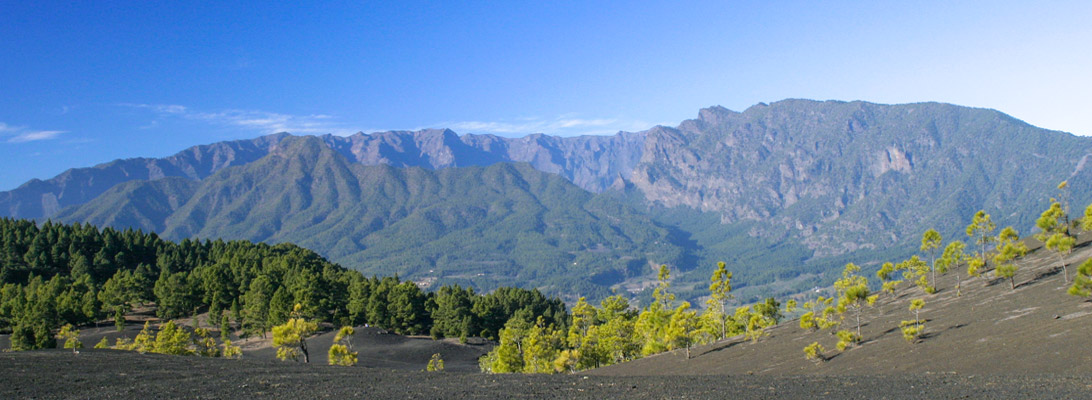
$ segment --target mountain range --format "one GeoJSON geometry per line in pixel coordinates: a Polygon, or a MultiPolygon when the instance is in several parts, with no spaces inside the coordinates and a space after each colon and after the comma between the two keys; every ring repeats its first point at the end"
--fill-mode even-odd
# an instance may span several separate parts
{"type": "Polygon", "coordinates": [[[922,231],[934,227],[948,238],[966,239],[961,230],[979,208],[988,211],[1001,226],[1012,225],[1026,235],[1052,196],[1066,198],[1078,213],[1092,198],[1092,139],[1038,128],[997,111],[936,103],[885,105],[862,102],[785,100],[737,112],[713,106],[677,126],[609,136],[558,137],[539,134],[516,138],[456,133],[448,130],[298,137],[285,134],[194,147],[167,158],[119,160],[89,168],[74,168],[46,181],[34,180],[0,195],[0,216],[39,219],[49,218],[155,231],[169,238],[226,238],[299,243],[351,268],[377,273],[397,273],[423,283],[459,282],[487,289],[501,285],[540,287],[552,293],[599,297],[613,288],[639,292],[654,278],[654,266],[665,263],[676,267],[675,285],[682,296],[697,297],[717,260],[729,261],[744,297],[799,291],[827,283],[847,260],[869,265],[906,256],[916,249],[922,231]],[[1062,180],[1070,181],[1067,194],[1055,189],[1062,180]]]}

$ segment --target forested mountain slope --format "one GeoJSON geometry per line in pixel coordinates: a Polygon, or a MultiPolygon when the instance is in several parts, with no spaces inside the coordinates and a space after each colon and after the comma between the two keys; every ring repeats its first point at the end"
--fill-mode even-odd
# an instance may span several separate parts
{"type": "Polygon", "coordinates": [[[686,250],[676,243],[669,230],[652,222],[648,217],[611,198],[595,196],[556,175],[540,172],[525,164],[496,164],[486,167],[447,168],[438,170],[354,164],[315,137],[301,137],[283,141],[262,159],[246,165],[225,169],[191,187],[179,184],[177,190],[165,190],[173,180],[139,181],[119,186],[87,204],[62,211],[55,219],[155,229],[168,238],[217,238],[296,243],[366,273],[395,274],[425,283],[459,282],[488,290],[503,285],[539,287],[550,293],[601,295],[609,293],[609,286],[629,277],[645,274],[653,263],[680,264],[686,250]]]}

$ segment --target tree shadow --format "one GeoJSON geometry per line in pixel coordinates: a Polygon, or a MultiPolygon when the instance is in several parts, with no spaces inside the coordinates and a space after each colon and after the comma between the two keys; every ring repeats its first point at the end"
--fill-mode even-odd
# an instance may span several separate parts
{"type": "MultiPolygon", "coordinates": [[[[863,339],[859,344],[861,345],[875,341],[888,335],[897,332],[901,333],[902,326],[896,326],[888,329],[873,337],[867,339],[863,339]]],[[[933,320],[927,318],[922,320],[927,324],[933,320]]]]}
{"type": "Polygon", "coordinates": [[[1063,268],[1056,266],[1048,270],[1037,273],[1034,277],[1029,280],[1016,285],[1017,289],[1022,287],[1031,285],[1039,282],[1049,277],[1051,277],[1061,273],[1063,268]]]}
{"type": "Polygon", "coordinates": [[[965,323],[961,323],[961,324],[950,326],[940,331],[929,331],[919,336],[919,340],[923,340],[922,341],[934,338],[939,336],[945,332],[956,329],[960,329],[968,325],[965,323]]]}
{"type": "Polygon", "coordinates": [[[747,340],[742,341],[736,341],[730,342],[724,345],[708,350],[696,355],[695,358],[711,353],[718,352],[722,351],[743,343],[747,340]]]}

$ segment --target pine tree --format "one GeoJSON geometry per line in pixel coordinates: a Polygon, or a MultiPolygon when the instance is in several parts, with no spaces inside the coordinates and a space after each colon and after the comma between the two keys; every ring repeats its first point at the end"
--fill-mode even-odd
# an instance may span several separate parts
{"type": "Polygon", "coordinates": [[[221,317],[220,322],[219,331],[222,342],[226,341],[230,339],[231,331],[229,317],[225,312],[221,317]]]}
{"type": "Polygon", "coordinates": [[[535,323],[529,330],[523,341],[523,373],[551,373],[556,372],[554,362],[558,357],[563,341],[562,333],[552,325],[547,325],[543,317],[538,315],[535,323]]]}
{"type": "Polygon", "coordinates": [[[1069,234],[1068,226],[1067,222],[1068,218],[1061,204],[1057,201],[1052,199],[1052,203],[1050,207],[1042,213],[1040,217],[1036,221],[1036,226],[1042,230],[1036,237],[1038,240],[1043,241],[1046,247],[1058,255],[1059,262],[1063,269],[1063,275],[1065,283],[1069,283],[1067,268],[1065,261],[1065,257],[1071,252],[1077,240],[1069,234]]]}
{"type": "Polygon", "coordinates": [[[929,265],[915,255],[910,258],[896,265],[894,269],[902,271],[904,279],[913,282],[926,293],[930,294],[936,290],[929,285],[927,276],[930,271],[929,265]]]}
{"type": "Polygon", "coordinates": [[[754,312],[770,320],[772,325],[778,324],[783,316],[780,306],[780,302],[772,297],[768,297],[763,302],[757,303],[753,306],[754,312]]]}
{"type": "Polygon", "coordinates": [[[924,306],[926,302],[922,299],[913,299],[909,307],[910,312],[912,312],[914,316],[914,320],[905,320],[900,323],[900,327],[903,334],[904,339],[913,344],[924,333],[925,325],[925,321],[920,318],[920,311],[924,306]]]}
{"type": "Polygon", "coordinates": [[[1072,236],[1072,232],[1070,230],[1070,218],[1069,220],[1070,206],[1069,200],[1070,198],[1070,193],[1068,185],[1068,181],[1061,181],[1057,187],[1059,191],[1060,197],[1062,200],[1063,221],[1065,233],[1072,236]]]}
{"type": "Polygon", "coordinates": [[[82,343],[79,339],[79,330],[74,328],[71,324],[65,324],[60,330],[56,336],[59,339],[64,340],[63,348],[68,349],[72,349],[74,354],[78,353],[78,349],[83,347],[82,343]]]}
{"type": "Polygon", "coordinates": [[[895,271],[896,271],[895,266],[892,262],[884,262],[876,274],[881,281],[881,292],[885,292],[893,295],[895,290],[902,280],[893,280],[891,279],[895,271]]]}
{"type": "Polygon", "coordinates": [[[697,330],[699,322],[696,311],[690,309],[690,303],[684,301],[672,314],[665,332],[666,336],[666,342],[673,348],[685,347],[687,360],[691,358],[690,350],[695,341],[695,334],[697,330]]]}
{"type": "Polygon", "coordinates": [[[334,341],[328,352],[328,365],[352,366],[356,364],[358,360],[358,352],[352,351],[352,336],[356,331],[350,326],[343,326],[335,336],[334,341]]]}
{"type": "Polygon", "coordinates": [[[1092,259],[1089,259],[1079,266],[1072,286],[1068,289],[1068,293],[1072,295],[1084,297],[1092,296],[1092,259]]]}
{"type": "Polygon", "coordinates": [[[234,298],[232,301],[231,310],[231,315],[237,327],[243,327],[243,317],[240,305],[239,306],[238,298],[234,298]]]}
{"type": "Polygon", "coordinates": [[[620,295],[615,295],[603,300],[598,314],[604,322],[596,329],[606,364],[611,364],[626,361],[638,356],[642,345],[638,343],[635,328],[634,313],[629,310],[629,301],[620,295]]]}
{"type": "Polygon", "coordinates": [[[745,339],[755,342],[768,333],[766,329],[774,324],[772,319],[761,313],[755,312],[751,306],[741,306],[736,309],[732,319],[742,327],[745,339]]]}
{"type": "Polygon", "coordinates": [[[426,371],[433,372],[442,372],[444,369],[444,362],[439,353],[434,353],[431,357],[426,367],[426,371]]]}
{"type": "Polygon", "coordinates": [[[189,347],[192,340],[191,336],[184,328],[177,326],[173,321],[169,321],[162,326],[156,336],[155,341],[150,352],[173,355],[191,355],[195,353],[189,347]]]}
{"type": "Polygon", "coordinates": [[[146,321],[141,331],[134,339],[132,343],[120,348],[123,350],[134,350],[142,353],[151,352],[155,352],[156,349],[155,338],[152,334],[150,323],[146,321]]]}
{"type": "Polygon", "coordinates": [[[1009,280],[1011,290],[1015,289],[1014,277],[1019,267],[1015,260],[1022,257],[1028,252],[1026,245],[1019,241],[1019,236],[1017,231],[1011,227],[1006,227],[997,238],[998,244],[998,250],[994,257],[994,263],[996,264],[995,275],[1000,278],[1009,280]]]}
{"type": "Polygon", "coordinates": [[[707,310],[720,328],[717,339],[724,339],[727,335],[727,322],[729,316],[727,314],[727,302],[731,297],[731,283],[732,273],[726,270],[726,263],[722,261],[717,263],[717,268],[711,278],[711,283],[709,288],[710,294],[707,310]]]}
{"type": "Polygon", "coordinates": [[[838,342],[836,344],[836,348],[840,351],[845,351],[849,346],[861,341],[861,336],[859,333],[855,333],[847,329],[843,329],[836,332],[836,337],[838,338],[838,342]]]}
{"type": "Polygon", "coordinates": [[[1088,204],[1090,205],[1085,209],[1084,214],[1081,225],[1082,230],[1086,232],[1092,231],[1092,204],[1088,204]]]}
{"type": "Polygon", "coordinates": [[[664,341],[664,332],[670,319],[672,311],[669,307],[671,302],[675,300],[675,295],[669,292],[670,282],[670,271],[666,265],[661,265],[658,277],[658,284],[653,293],[653,302],[638,315],[635,327],[636,333],[642,342],[641,354],[648,355],[659,353],[669,350],[670,346],[664,341]]]}
{"type": "Polygon", "coordinates": [[[277,357],[283,361],[289,359],[297,361],[302,354],[304,363],[309,363],[309,354],[307,348],[306,338],[317,330],[317,323],[307,321],[298,314],[302,307],[301,305],[297,304],[287,322],[281,325],[274,326],[272,330],[273,334],[273,344],[277,349],[277,357]]]}
{"type": "Polygon", "coordinates": [[[972,276],[978,276],[981,268],[985,267],[988,248],[989,244],[995,240],[991,233],[997,228],[991,218],[984,210],[979,210],[974,216],[971,224],[966,227],[966,233],[979,247],[977,254],[978,262],[972,263],[969,262],[968,274],[972,276]]]}
{"type": "Polygon", "coordinates": [[[512,318],[500,332],[498,345],[485,357],[491,361],[482,370],[493,373],[516,373],[524,371],[523,342],[528,330],[526,322],[518,319],[512,318]]]}
{"type": "Polygon", "coordinates": [[[220,357],[221,352],[211,334],[209,330],[205,328],[196,328],[191,338],[192,339],[196,354],[205,357],[220,357]]]}
{"type": "Polygon", "coordinates": [[[126,320],[122,308],[115,308],[115,313],[113,318],[115,323],[115,327],[118,332],[121,332],[125,328],[126,320]]]}
{"type": "Polygon", "coordinates": [[[241,358],[242,354],[240,347],[235,345],[229,340],[224,340],[221,344],[221,357],[229,359],[236,359],[241,358]]]}
{"type": "Polygon", "coordinates": [[[937,268],[936,264],[938,253],[942,244],[942,237],[940,233],[933,229],[929,229],[924,233],[922,237],[920,250],[929,255],[930,258],[929,267],[932,273],[931,280],[932,290],[934,293],[937,280],[937,268]]]}
{"type": "MultiPolygon", "coordinates": [[[[937,261],[937,269],[943,276],[949,269],[957,267],[960,263],[964,262],[965,258],[963,251],[965,247],[964,243],[958,240],[950,242],[946,247],[941,256],[937,261]]],[[[958,272],[956,274],[957,282],[955,288],[957,292],[957,296],[961,296],[960,280],[960,276],[958,272]]]]}
{"type": "Polygon", "coordinates": [[[826,361],[827,360],[823,353],[826,350],[818,342],[814,342],[804,348],[805,358],[813,361],[818,364],[826,361]]]}
{"type": "Polygon", "coordinates": [[[562,355],[568,359],[561,364],[565,365],[572,364],[573,366],[582,364],[582,359],[585,354],[591,355],[595,355],[595,349],[592,348],[597,338],[593,336],[595,326],[597,322],[597,311],[595,307],[588,304],[584,297],[580,297],[577,303],[573,306],[571,314],[571,321],[566,338],[566,343],[572,351],[562,355]]]}
{"type": "Polygon", "coordinates": [[[256,277],[252,280],[249,286],[249,290],[244,294],[243,321],[245,331],[252,335],[261,335],[264,339],[266,331],[270,325],[268,324],[270,311],[270,301],[275,290],[271,278],[263,274],[256,277]]]}
{"type": "Polygon", "coordinates": [[[834,286],[838,293],[838,311],[843,314],[848,311],[852,311],[855,315],[856,321],[856,336],[859,340],[861,336],[861,314],[865,305],[872,306],[878,297],[878,295],[872,295],[868,285],[867,278],[856,274],[860,271],[859,267],[852,263],[848,263],[845,268],[842,275],[842,279],[835,282],[834,286]]]}

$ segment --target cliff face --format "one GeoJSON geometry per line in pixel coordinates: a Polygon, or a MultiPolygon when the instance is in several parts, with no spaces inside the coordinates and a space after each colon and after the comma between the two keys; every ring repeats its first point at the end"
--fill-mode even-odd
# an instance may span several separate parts
{"type": "Polygon", "coordinates": [[[975,210],[984,208],[1002,222],[1026,229],[1057,192],[1056,183],[1069,179],[1072,195],[1088,201],[1092,176],[1084,164],[1092,151],[1092,140],[1036,128],[995,111],[932,103],[887,106],[860,102],[824,102],[788,100],[767,105],[760,104],[739,113],[716,107],[702,110],[697,119],[685,121],[676,128],[658,127],[648,132],[641,161],[632,174],[632,181],[648,200],[667,207],[685,206],[721,214],[723,222],[762,221],[750,234],[772,238],[788,237],[804,241],[820,258],[860,249],[886,248],[932,227],[955,234],[975,210]]]}
{"type": "Polygon", "coordinates": [[[417,166],[433,169],[464,166],[485,166],[500,162],[526,162],[541,171],[560,175],[586,190],[599,193],[609,186],[618,175],[629,176],[641,156],[645,133],[621,133],[611,136],[593,136],[561,137],[538,134],[517,138],[506,138],[493,135],[459,135],[447,129],[410,132],[387,132],[371,134],[359,133],[348,137],[324,136],[325,142],[351,160],[366,165],[386,164],[399,167],[417,166]]]}

